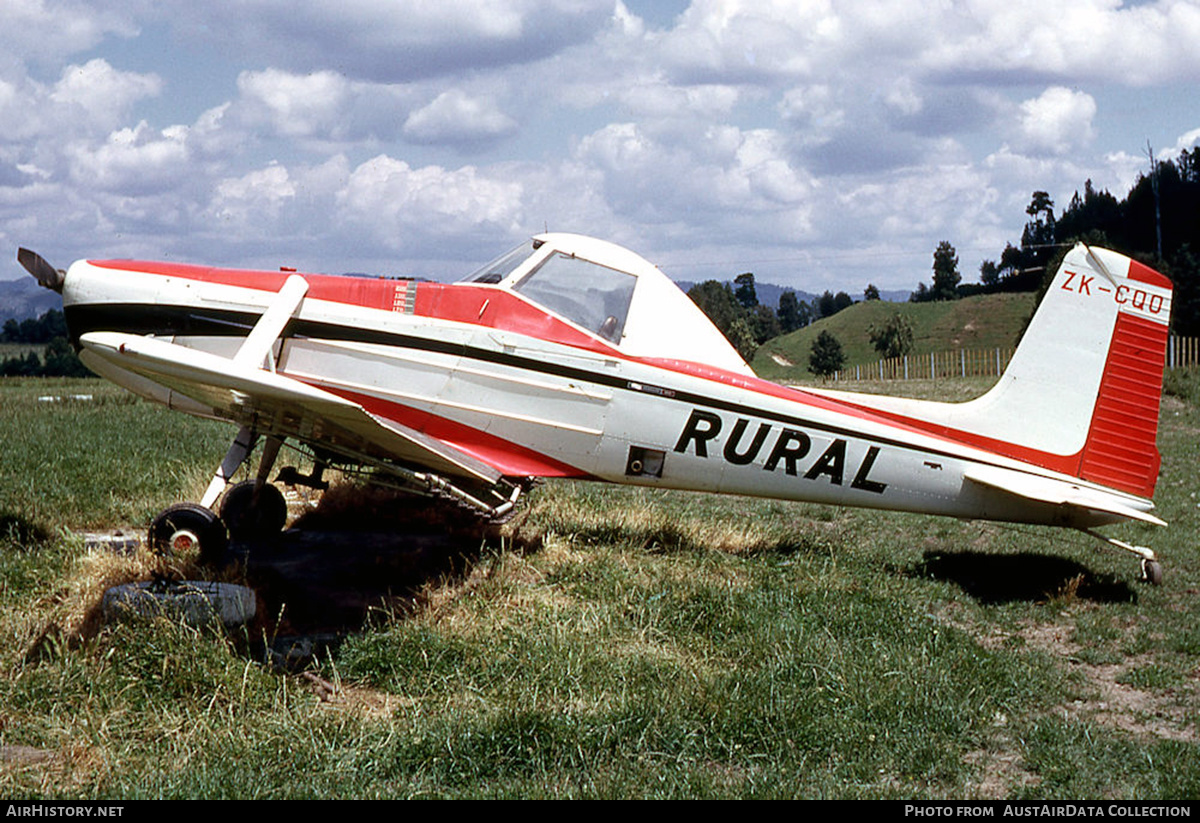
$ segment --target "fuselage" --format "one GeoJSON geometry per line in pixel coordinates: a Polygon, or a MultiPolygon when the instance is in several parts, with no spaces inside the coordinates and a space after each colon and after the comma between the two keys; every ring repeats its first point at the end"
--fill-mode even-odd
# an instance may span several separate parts
{"type": "MultiPolygon", "coordinates": [[[[509,477],[565,477],[967,517],[1079,526],[1099,525],[1117,519],[1098,512],[1085,524],[1058,506],[1032,503],[967,481],[963,473],[971,466],[990,466],[1081,483],[1046,469],[864,408],[687,359],[628,354],[616,343],[590,332],[497,283],[443,283],[305,274],[310,292],[274,350],[274,368],[281,374],[362,405],[367,411],[427,434],[490,465],[509,477]]],[[[101,330],[151,335],[200,351],[231,357],[290,272],[252,272],[139,262],[76,263],[65,280],[64,307],[73,336],[101,330]]],[[[212,414],[204,405],[108,364],[100,364],[103,375],[145,396],[194,414],[212,414]]],[[[284,435],[306,439],[303,431],[283,431],[284,435]]]]}

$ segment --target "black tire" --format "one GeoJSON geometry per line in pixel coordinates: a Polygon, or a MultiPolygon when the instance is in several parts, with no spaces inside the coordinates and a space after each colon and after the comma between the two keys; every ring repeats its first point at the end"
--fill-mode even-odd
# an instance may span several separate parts
{"type": "Polygon", "coordinates": [[[151,523],[148,533],[148,544],[153,552],[163,555],[181,555],[192,550],[197,551],[200,562],[215,565],[223,561],[228,541],[225,526],[214,512],[198,504],[187,502],[172,505],[158,514],[151,523]]]}
{"type": "Polygon", "coordinates": [[[256,480],[247,480],[232,486],[225,494],[220,507],[220,514],[231,538],[236,540],[269,538],[281,532],[287,520],[287,504],[281,491],[274,485],[266,483],[255,493],[256,480]]]}
{"type": "Polygon", "coordinates": [[[1163,570],[1161,565],[1158,561],[1152,560],[1147,560],[1143,562],[1143,578],[1153,586],[1161,586],[1163,583],[1163,570]]]}

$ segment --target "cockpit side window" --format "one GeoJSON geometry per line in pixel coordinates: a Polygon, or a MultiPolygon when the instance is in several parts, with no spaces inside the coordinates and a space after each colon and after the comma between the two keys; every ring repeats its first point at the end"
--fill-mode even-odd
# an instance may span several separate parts
{"type": "Polygon", "coordinates": [[[526,242],[470,273],[461,282],[468,282],[488,284],[498,283],[520,266],[536,250],[537,246],[526,242]]]}
{"type": "Polygon", "coordinates": [[[583,327],[615,343],[620,343],[637,279],[634,275],[599,265],[583,259],[556,252],[514,287],[517,292],[583,327]]]}

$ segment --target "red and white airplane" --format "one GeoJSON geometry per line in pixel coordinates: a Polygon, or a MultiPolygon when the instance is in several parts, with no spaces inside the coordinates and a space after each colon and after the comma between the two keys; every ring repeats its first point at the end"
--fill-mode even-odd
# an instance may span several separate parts
{"type": "Polygon", "coordinates": [[[706,316],[658,269],[629,250],[584,236],[553,233],[538,236],[454,284],[274,271],[247,271],[139,261],[78,261],[63,273],[25,249],[18,258],[44,285],[61,291],[70,331],[88,367],[141,396],[191,414],[237,423],[240,430],[202,500],[169,507],[150,526],[151,543],[166,548],[197,544],[210,556],[223,551],[227,535],[281,529],[287,514],[280,492],[266,481],[283,440],[308,448],[317,466],[307,478],[291,471],[289,481],[319,484],[324,466],[365,469],[375,479],[450,498],[491,519],[504,517],[533,478],[573,478],[1067,527],[1082,530],[1140,556],[1144,578],[1158,584],[1163,572],[1152,551],[1097,534],[1095,528],[1127,520],[1166,525],[1150,512],[1159,463],[1156,433],[1171,297],[1169,279],[1117,253],[1079,244],[1067,255],[1005,373],[991,391],[968,403],[945,403],[776,385],[757,378],[706,316]],[[260,438],[266,439],[256,478],[233,486],[229,481],[260,438]]]}

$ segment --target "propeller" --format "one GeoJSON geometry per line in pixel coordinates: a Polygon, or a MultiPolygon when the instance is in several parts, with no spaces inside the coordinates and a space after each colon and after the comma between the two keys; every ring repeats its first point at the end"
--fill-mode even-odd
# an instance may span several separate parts
{"type": "Polygon", "coordinates": [[[65,271],[56,269],[37,253],[25,248],[19,248],[17,258],[19,263],[32,275],[36,278],[40,285],[61,294],[65,277],[65,271]]]}

